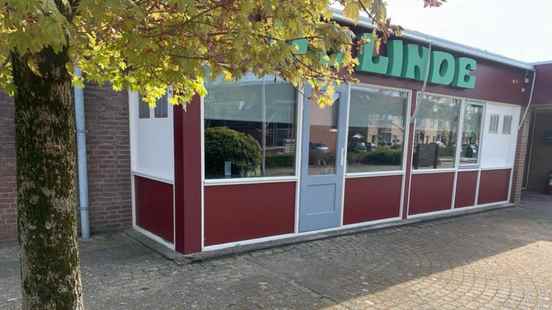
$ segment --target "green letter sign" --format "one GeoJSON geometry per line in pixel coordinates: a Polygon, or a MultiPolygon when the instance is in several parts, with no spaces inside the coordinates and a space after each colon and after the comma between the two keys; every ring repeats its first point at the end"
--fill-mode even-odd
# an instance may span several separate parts
{"type": "Polygon", "coordinates": [[[382,56],[374,56],[374,44],[371,38],[370,41],[362,46],[361,52],[359,56],[360,60],[359,65],[359,71],[369,72],[382,74],[386,74],[389,62],[389,58],[382,56]]]}
{"type": "Polygon", "coordinates": [[[422,81],[426,78],[428,65],[430,69],[428,77],[428,82],[441,85],[452,86],[462,88],[474,88],[476,83],[476,77],[471,73],[477,69],[477,63],[475,59],[464,57],[455,57],[450,53],[442,51],[432,51],[430,56],[429,48],[416,44],[410,43],[405,46],[401,40],[390,40],[387,45],[387,57],[383,56],[374,56],[374,44],[372,40],[363,45],[360,52],[358,71],[382,74],[397,77],[422,81]]]}
{"type": "Polygon", "coordinates": [[[457,73],[454,82],[454,86],[465,88],[474,88],[476,81],[476,77],[470,74],[470,72],[476,70],[477,64],[475,60],[470,58],[464,57],[459,57],[457,64],[457,73]]]}
{"type": "Polygon", "coordinates": [[[446,85],[450,85],[453,81],[455,77],[455,60],[453,56],[449,53],[437,51],[433,51],[431,60],[432,64],[431,71],[430,82],[437,84],[446,85]]]}

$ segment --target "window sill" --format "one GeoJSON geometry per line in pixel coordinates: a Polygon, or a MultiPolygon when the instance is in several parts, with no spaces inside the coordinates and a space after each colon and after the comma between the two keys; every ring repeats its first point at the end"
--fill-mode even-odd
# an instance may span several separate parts
{"type": "Polygon", "coordinates": [[[439,168],[437,169],[427,169],[413,170],[412,174],[414,175],[421,174],[429,174],[448,173],[454,173],[456,170],[456,168],[443,168],[439,169],[439,168]]]}
{"type": "Polygon", "coordinates": [[[284,176],[282,177],[260,177],[242,178],[238,178],[230,179],[232,178],[224,179],[209,179],[204,181],[204,186],[211,186],[234,185],[241,185],[252,184],[271,183],[294,182],[298,181],[298,177],[294,176],[284,176]]]}
{"type": "Polygon", "coordinates": [[[389,171],[369,172],[365,172],[347,173],[346,176],[347,179],[352,178],[363,178],[372,177],[393,176],[399,176],[404,174],[404,171],[400,170],[396,170],[394,171],[389,171]]]}

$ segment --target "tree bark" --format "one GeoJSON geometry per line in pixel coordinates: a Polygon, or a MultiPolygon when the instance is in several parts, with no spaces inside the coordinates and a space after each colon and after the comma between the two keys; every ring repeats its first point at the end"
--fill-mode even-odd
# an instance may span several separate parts
{"type": "Polygon", "coordinates": [[[17,193],[18,236],[21,249],[21,277],[22,281],[23,309],[83,309],[79,258],[76,227],[75,162],[75,130],[71,80],[67,67],[69,60],[67,49],[60,51],[45,48],[40,53],[29,55],[12,54],[13,79],[16,87],[15,102],[16,126],[17,193]],[[30,58],[36,65],[33,69],[28,65],[30,58]]]}

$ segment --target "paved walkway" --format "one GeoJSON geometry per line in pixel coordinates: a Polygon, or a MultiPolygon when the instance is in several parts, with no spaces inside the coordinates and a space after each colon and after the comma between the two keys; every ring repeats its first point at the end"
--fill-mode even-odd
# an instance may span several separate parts
{"type": "MultiPolygon", "coordinates": [[[[306,243],[189,265],[179,265],[165,259],[122,235],[100,236],[81,245],[85,299],[88,309],[381,309],[552,309],[552,199],[541,196],[528,196],[520,208],[505,209],[474,215],[306,243]]],[[[0,248],[0,309],[17,309],[20,301],[16,246],[5,245],[0,248]]]]}

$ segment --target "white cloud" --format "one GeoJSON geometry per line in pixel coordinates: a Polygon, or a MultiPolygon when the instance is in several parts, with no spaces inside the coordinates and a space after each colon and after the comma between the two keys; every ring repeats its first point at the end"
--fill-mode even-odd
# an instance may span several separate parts
{"type": "Polygon", "coordinates": [[[550,15],[552,11],[552,0],[448,0],[441,8],[423,8],[423,0],[388,0],[388,13],[394,23],[410,29],[471,46],[486,50],[522,61],[532,62],[548,60],[552,60],[552,19],[550,15]]]}

